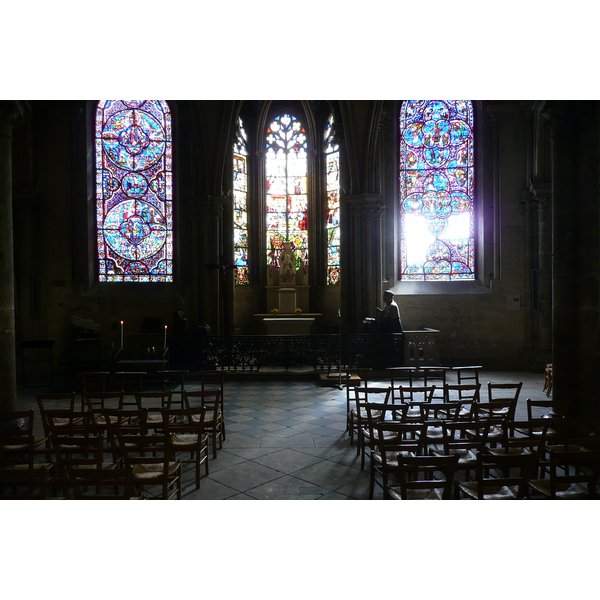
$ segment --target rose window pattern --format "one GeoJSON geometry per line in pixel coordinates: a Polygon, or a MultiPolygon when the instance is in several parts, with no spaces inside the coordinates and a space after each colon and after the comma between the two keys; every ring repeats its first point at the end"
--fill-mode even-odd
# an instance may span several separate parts
{"type": "Polygon", "coordinates": [[[307,135],[305,127],[295,116],[285,114],[276,117],[266,129],[266,157],[265,161],[266,195],[267,263],[279,269],[279,256],[284,245],[293,251],[295,262],[294,268],[298,269],[302,263],[306,264],[308,257],[308,233],[307,229],[308,209],[307,182],[307,135]]]}
{"type": "Polygon", "coordinates": [[[400,209],[400,280],[411,281],[447,281],[475,279],[474,196],[474,165],[473,110],[471,101],[415,100],[403,102],[400,114],[400,167],[399,171],[400,209]]]}
{"type": "Polygon", "coordinates": [[[96,209],[97,241],[100,282],[173,282],[172,151],[172,139],[170,111],[165,101],[152,100],[136,101],[121,101],[108,100],[99,102],[96,113],[95,134],[96,176],[96,209]]]}

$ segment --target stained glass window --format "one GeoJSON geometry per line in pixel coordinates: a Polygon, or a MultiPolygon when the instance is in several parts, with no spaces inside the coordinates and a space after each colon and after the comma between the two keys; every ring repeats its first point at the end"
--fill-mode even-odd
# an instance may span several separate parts
{"type": "Polygon", "coordinates": [[[100,282],[173,282],[172,139],[170,111],[166,102],[157,100],[140,100],[122,101],[106,100],[99,102],[96,113],[95,136],[96,171],[96,206],[97,240],[100,282]]]}
{"type": "Polygon", "coordinates": [[[468,101],[417,100],[403,102],[400,114],[400,214],[401,236],[400,253],[401,257],[400,276],[401,280],[432,281],[471,280],[475,278],[475,253],[473,199],[474,195],[474,152],[472,103],[468,101]]]}
{"type": "Polygon", "coordinates": [[[234,255],[236,284],[245,285],[249,284],[248,271],[248,224],[247,201],[247,140],[241,119],[238,122],[238,128],[233,155],[233,182],[234,238],[234,255]]]}
{"type": "Polygon", "coordinates": [[[308,257],[308,235],[307,228],[308,210],[307,187],[307,140],[306,129],[295,116],[285,114],[276,117],[266,129],[266,158],[265,162],[266,194],[267,264],[279,268],[279,256],[284,246],[292,250],[295,257],[295,269],[299,268],[301,263],[306,264],[308,257]]]}
{"type": "Polygon", "coordinates": [[[339,199],[339,145],[334,141],[333,130],[333,115],[331,115],[325,130],[326,181],[327,191],[327,207],[326,220],[327,242],[327,285],[334,285],[340,283],[340,233],[339,210],[340,206],[339,199]]]}

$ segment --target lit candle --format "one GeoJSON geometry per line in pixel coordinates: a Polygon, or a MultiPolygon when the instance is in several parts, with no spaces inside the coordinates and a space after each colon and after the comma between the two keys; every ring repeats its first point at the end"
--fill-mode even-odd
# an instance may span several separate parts
{"type": "Polygon", "coordinates": [[[164,348],[166,351],[167,345],[167,325],[165,325],[164,342],[164,348]]]}
{"type": "Polygon", "coordinates": [[[123,326],[124,322],[122,321],[120,321],[120,344],[121,350],[123,347],[123,326]]]}

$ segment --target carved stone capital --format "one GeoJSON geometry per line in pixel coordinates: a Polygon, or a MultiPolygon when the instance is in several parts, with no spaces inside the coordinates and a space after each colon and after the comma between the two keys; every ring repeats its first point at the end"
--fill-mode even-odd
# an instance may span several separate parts
{"type": "Polygon", "coordinates": [[[200,217],[203,217],[216,220],[220,222],[223,216],[224,208],[226,204],[230,201],[227,197],[220,197],[208,195],[204,195],[202,196],[197,196],[195,200],[194,204],[200,217]]]}
{"type": "Polygon", "coordinates": [[[356,218],[381,219],[385,213],[385,205],[383,199],[380,195],[372,194],[359,194],[361,195],[348,196],[347,199],[350,205],[352,214],[356,218]]]}

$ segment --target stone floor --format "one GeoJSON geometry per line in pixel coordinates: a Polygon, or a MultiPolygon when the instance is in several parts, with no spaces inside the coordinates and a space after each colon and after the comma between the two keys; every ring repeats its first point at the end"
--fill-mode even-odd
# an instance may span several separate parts
{"type": "MultiPolygon", "coordinates": [[[[201,480],[200,489],[194,489],[192,471],[186,471],[183,489],[183,500],[347,500],[368,498],[368,461],[363,472],[360,468],[360,460],[346,433],[346,392],[335,387],[323,387],[313,380],[249,380],[226,381],[224,395],[226,439],[216,459],[210,459],[210,475],[201,480]]],[[[486,382],[524,382],[516,417],[526,417],[526,398],[545,399],[543,375],[529,372],[495,372],[480,372],[483,400],[487,399],[486,382]]],[[[19,409],[33,407],[37,410],[34,388],[28,388],[19,395],[19,409]]],[[[449,373],[449,383],[456,382],[455,373],[449,373]]],[[[375,498],[381,498],[381,490],[376,486],[375,498]]]]}

